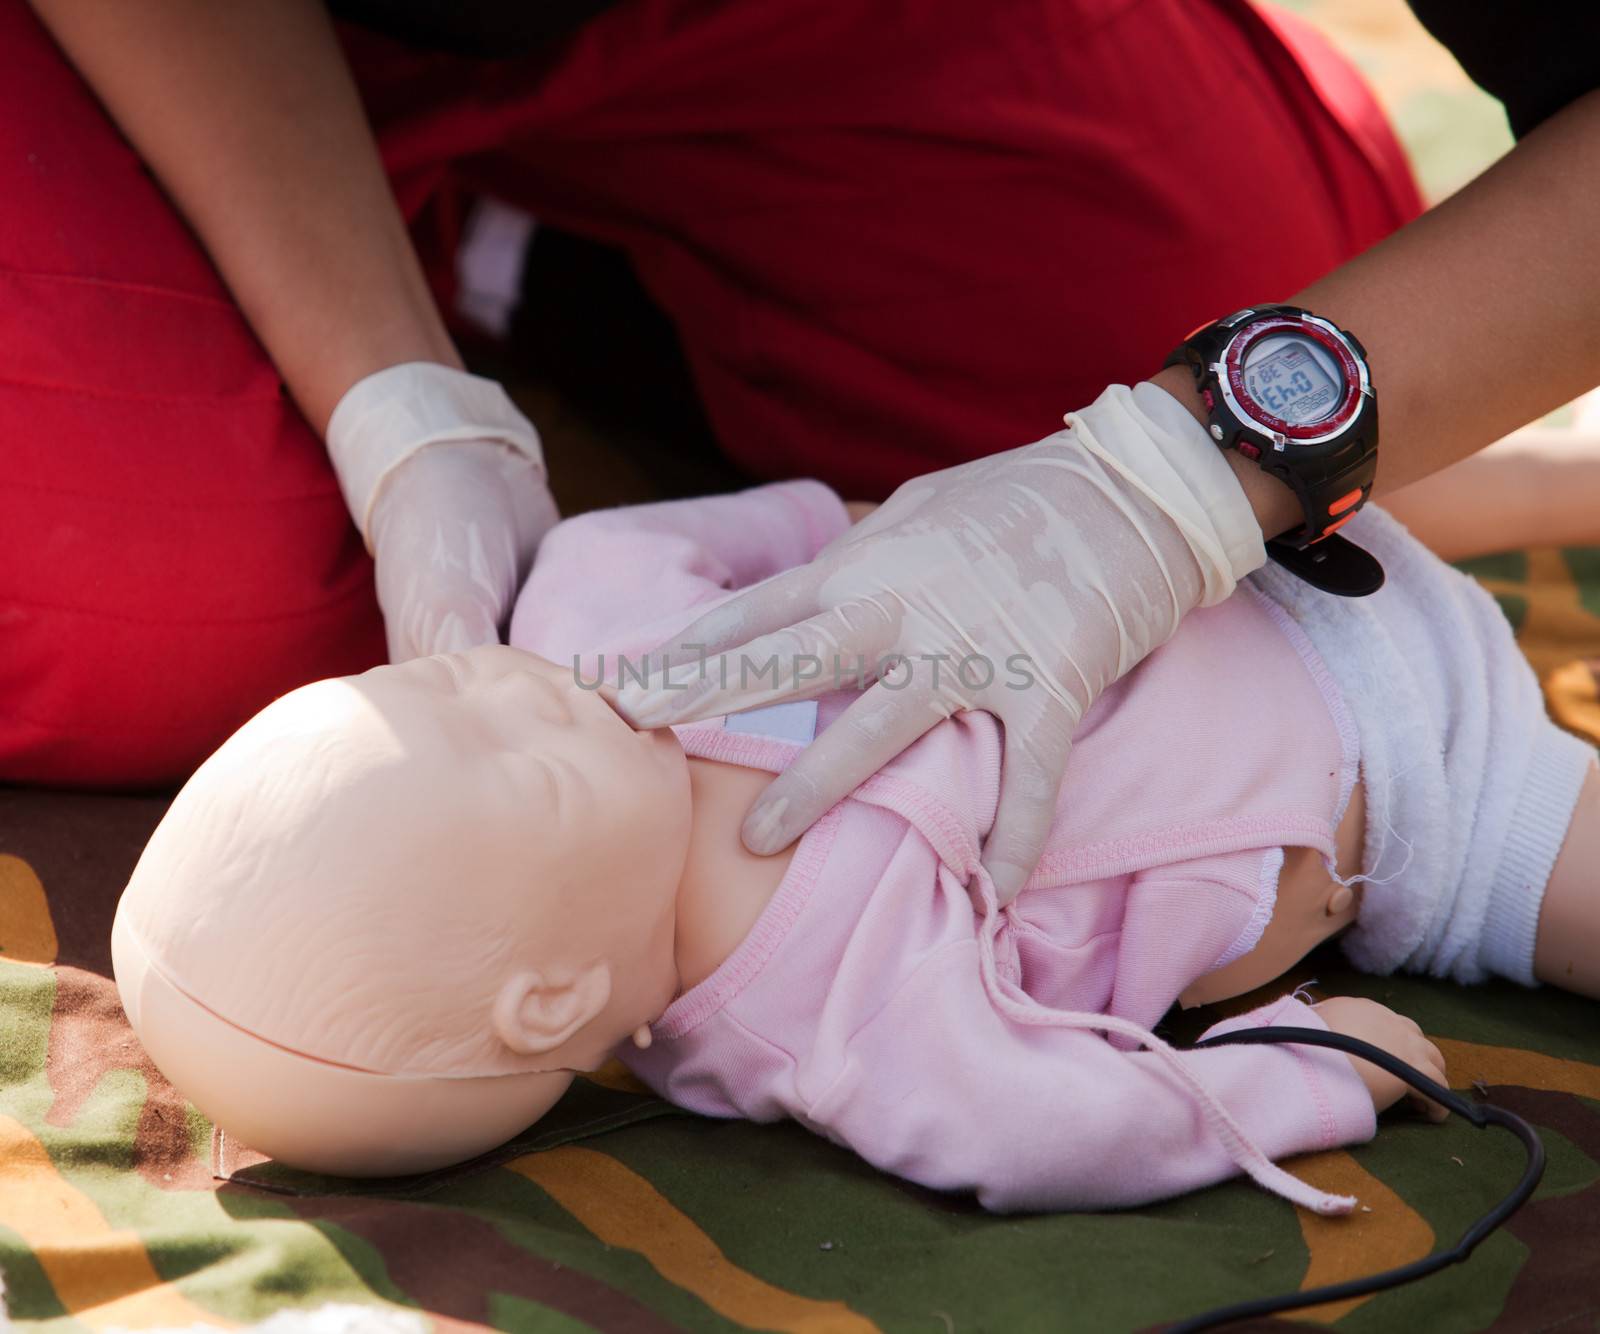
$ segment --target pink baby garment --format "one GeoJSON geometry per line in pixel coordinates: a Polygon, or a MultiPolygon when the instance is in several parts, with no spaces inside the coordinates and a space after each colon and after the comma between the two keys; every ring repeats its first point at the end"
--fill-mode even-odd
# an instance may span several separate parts
{"type": "MultiPolygon", "coordinates": [[[[1150,1031],[1192,981],[1250,949],[1271,916],[1283,846],[1312,846],[1328,857],[1357,773],[1356,733],[1338,691],[1301,631],[1265,596],[1244,584],[1228,602],[1190,614],[1175,637],[1104,694],[1079,727],[1044,859],[1014,904],[1001,912],[978,856],[997,801],[1001,730],[990,714],[963,712],[942,722],[833,809],[802,838],[786,875],[753,930],[712,976],[679,997],[653,1026],[653,1046],[619,1053],[646,1082],[675,1103],[710,1116],[797,1120],[885,1169],[930,1187],[972,1191],[990,1209],[1086,1209],[1138,1205],[1246,1172],[1271,1190],[1324,1213],[1348,1211],[1354,1201],[1312,1189],[1270,1160],[1368,1139],[1376,1129],[1371,1097],[1345,1055],[1308,1047],[1245,1046],[1176,1053],[1150,1031]]],[[[596,679],[599,652],[612,680],[618,653],[638,658],[728,592],[807,560],[849,525],[841,500],[818,482],[787,482],[732,495],[591,513],[562,523],[546,537],[513,619],[511,642],[596,679]]],[[[746,715],[677,728],[688,754],[780,772],[802,743],[752,729],[746,715]]],[[[1302,1000],[1286,996],[1210,1031],[1269,1024],[1327,1027],[1302,1000]]],[[[819,700],[817,725],[824,728],[854,697],[842,690],[819,700]]]]}

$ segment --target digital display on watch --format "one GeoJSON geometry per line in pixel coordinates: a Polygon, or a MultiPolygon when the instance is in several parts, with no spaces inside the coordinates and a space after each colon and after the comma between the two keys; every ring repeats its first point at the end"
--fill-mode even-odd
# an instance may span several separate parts
{"type": "Polygon", "coordinates": [[[1267,412],[1293,425],[1304,426],[1325,420],[1337,410],[1344,396],[1343,378],[1331,355],[1312,338],[1290,333],[1263,338],[1248,350],[1242,368],[1244,384],[1251,399],[1267,412]]]}

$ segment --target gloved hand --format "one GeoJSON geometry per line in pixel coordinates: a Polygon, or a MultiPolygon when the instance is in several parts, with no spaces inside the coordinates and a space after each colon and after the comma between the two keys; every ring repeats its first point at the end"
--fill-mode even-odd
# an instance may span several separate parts
{"type": "Polygon", "coordinates": [[[384,616],[391,662],[495,642],[539,540],[559,516],[548,488],[538,433],[497,383],[443,365],[418,362],[391,367],[360,380],[340,399],[327,428],[328,448],[348,506],[375,560],[377,593],[384,616]]]}
{"type": "Polygon", "coordinates": [[[1035,867],[1048,834],[1075,727],[1100,693],[1169,637],[1190,608],[1218,602],[1266,558],[1261,530],[1234,472],[1201,426],[1164,389],[1147,384],[1111,387],[1090,407],[1067,418],[1069,429],[1034,444],[908,481],[873,514],[823,549],[811,563],[766,580],[697,619],[670,644],[668,670],[622,686],[615,707],[638,727],[684,722],[833,689],[854,677],[859,654],[873,667],[895,662],[767,788],[746,817],[741,835],[752,852],[772,853],[789,844],[828,808],[941,720],[959,709],[988,709],[1004,726],[999,805],[982,856],[1002,905],[1015,897],[1035,867]]]}

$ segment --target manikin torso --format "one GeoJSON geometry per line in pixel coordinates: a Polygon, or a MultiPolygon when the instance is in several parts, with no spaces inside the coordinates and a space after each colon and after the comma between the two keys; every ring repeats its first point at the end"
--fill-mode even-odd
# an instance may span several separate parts
{"type": "MultiPolygon", "coordinates": [[[[679,893],[675,956],[683,992],[709,976],[748,934],[782,881],[798,844],[767,858],[746,852],[738,833],[749,807],[773,778],[767,770],[687,756],[694,802],[690,848],[679,893]]],[[[1318,851],[1308,847],[1286,847],[1273,918],[1254,950],[1191,985],[1179,998],[1185,1006],[1208,1004],[1250,991],[1284,973],[1314,947],[1355,922],[1360,895],[1331,881],[1318,851]]],[[[1336,831],[1337,868],[1340,876],[1347,880],[1360,872],[1365,825],[1364,792],[1358,780],[1336,831]]],[[[857,522],[877,506],[864,502],[846,502],[849,522],[857,522]]]]}
{"type": "Polygon", "coordinates": [[[677,933],[674,952],[682,990],[687,990],[713,973],[751,929],[779,885],[793,857],[796,844],[768,858],[747,852],[738,835],[746,810],[772,778],[767,772],[692,756],[688,758],[693,810],[689,847],[677,902],[677,933]]]}
{"type": "MultiPolygon", "coordinates": [[[[771,857],[758,857],[746,851],[738,835],[744,814],[772,777],[767,772],[690,756],[688,760],[693,803],[690,847],[679,892],[675,955],[683,991],[708,977],[746,936],[784,877],[796,844],[771,857]]],[[[1281,976],[1313,948],[1355,920],[1359,897],[1330,878],[1314,848],[1287,848],[1279,878],[1277,903],[1271,922],[1254,950],[1193,984],[1180,998],[1184,1006],[1208,1004],[1242,994],[1281,976]]],[[[1337,830],[1338,873],[1347,880],[1359,873],[1366,815],[1359,782],[1337,830]]]]}

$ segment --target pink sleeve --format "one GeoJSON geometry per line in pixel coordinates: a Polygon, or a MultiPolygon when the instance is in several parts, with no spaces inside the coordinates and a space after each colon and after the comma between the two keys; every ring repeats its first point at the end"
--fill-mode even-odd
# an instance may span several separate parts
{"type": "MultiPolygon", "coordinates": [[[[1110,1012],[1146,1024],[1166,1012],[1186,987],[1204,974],[1248,951],[1259,939],[1274,910],[1282,849],[1246,849],[1157,867],[1138,874],[1129,888],[1119,941],[1110,1012]]],[[[1127,1048],[1128,1041],[1112,1038],[1115,1044],[1127,1048]]]]}
{"type": "Polygon", "coordinates": [[[761,486],[738,493],[594,511],[561,522],[544,538],[514,611],[509,642],[557,661],[598,650],[641,656],[728,593],[805,562],[850,525],[842,500],[821,482],[802,480],[761,486]]]}
{"type": "MultiPolygon", "coordinates": [[[[847,1044],[838,1076],[804,1113],[810,1123],[884,1169],[934,1188],[975,1191],[982,1205],[992,1210],[1095,1209],[1143,1204],[1223,1180],[1239,1170],[1205,1119],[1199,1102],[1154,1051],[1122,1052],[1093,1030],[1015,1023],[992,1006],[980,980],[974,948],[942,950],[927,959],[847,1044]]],[[[1343,1053],[1313,1048],[1240,1046],[1183,1053],[1181,1058],[1262,1150],[1273,1158],[1365,1140],[1375,1132],[1375,1113],[1363,1083],[1343,1053]]],[[[1326,1029],[1316,1013],[1293,997],[1285,997],[1220,1027],[1284,1023],[1326,1029]]]]}

